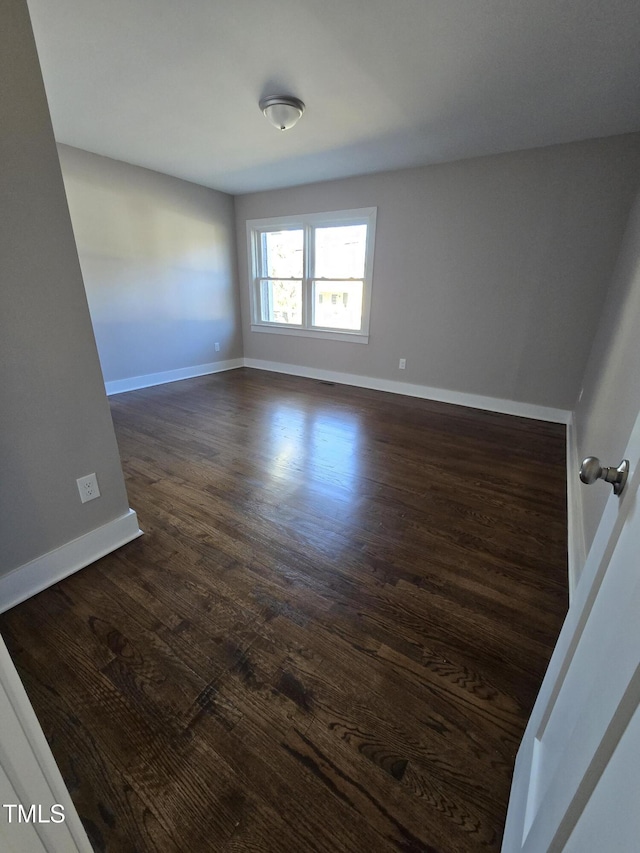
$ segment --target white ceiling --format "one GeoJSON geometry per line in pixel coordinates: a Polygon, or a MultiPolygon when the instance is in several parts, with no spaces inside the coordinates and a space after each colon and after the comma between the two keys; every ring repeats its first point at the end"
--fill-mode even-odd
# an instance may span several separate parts
{"type": "Polygon", "coordinates": [[[58,141],[233,193],[239,193],[640,130],[640,3],[632,0],[226,0],[28,0],[56,135],[58,141]],[[273,128],[257,109],[261,94],[295,94],[308,105],[296,128],[283,133],[273,128]]]}

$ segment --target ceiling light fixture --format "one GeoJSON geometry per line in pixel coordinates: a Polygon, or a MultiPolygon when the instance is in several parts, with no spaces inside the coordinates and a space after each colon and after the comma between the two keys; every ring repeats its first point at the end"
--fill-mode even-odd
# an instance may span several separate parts
{"type": "Polygon", "coordinates": [[[292,128],[298,121],[304,112],[305,106],[303,102],[299,99],[291,96],[277,96],[272,95],[264,97],[260,100],[259,105],[260,109],[273,126],[282,131],[292,128]]]}

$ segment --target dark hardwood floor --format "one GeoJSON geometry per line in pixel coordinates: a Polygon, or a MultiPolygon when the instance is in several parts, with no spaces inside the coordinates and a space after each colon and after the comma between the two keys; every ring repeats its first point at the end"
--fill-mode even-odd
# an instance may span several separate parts
{"type": "Polygon", "coordinates": [[[0,617],[2,631],[96,851],[235,851],[460,853],[499,850],[514,757],[567,606],[566,569],[565,444],[564,427],[387,394],[243,369],[110,398],[132,506],[146,535],[0,617]]]}

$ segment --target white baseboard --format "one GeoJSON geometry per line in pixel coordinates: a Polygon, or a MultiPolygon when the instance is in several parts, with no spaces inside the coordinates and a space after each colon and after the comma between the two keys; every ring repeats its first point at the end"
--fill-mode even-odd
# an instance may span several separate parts
{"type": "Polygon", "coordinates": [[[111,395],[200,376],[246,367],[338,383],[410,396],[544,421],[568,424],[572,413],[567,410],[449,390],[416,384],[283,363],[250,358],[240,358],[106,382],[106,395],[111,395]]]}
{"type": "Polygon", "coordinates": [[[571,412],[567,410],[478,395],[392,380],[381,379],[352,374],[249,358],[245,358],[243,364],[247,367],[366,388],[459,405],[489,411],[507,414],[539,420],[566,424],[570,422],[571,412]]]}
{"type": "Polygon", "coordinates": [[[141,535],[135,510],[130,509],[126,514],[74,540],[15,569],[8,574],[0,578],[0,613],[5,611],[70,575],[141,535]]]}
{"type": "Polygon", "coordinates": [[[199,365],[167,371],[105,382],[106,395],[112,395],[153,386],[239,368],[244,365],[244,358],[234,359],[199,365]]]}
{"type": "Polygon", "coordinates": [[[567,427],[566,464],[567,494],[568,557],[569,595],[570,603],[573,598],[575,589],[586,560],[586,549],[583,518],[583,506],[581,484],[578,479],[579,461],[575,427],[572,418],[567,427]]]}

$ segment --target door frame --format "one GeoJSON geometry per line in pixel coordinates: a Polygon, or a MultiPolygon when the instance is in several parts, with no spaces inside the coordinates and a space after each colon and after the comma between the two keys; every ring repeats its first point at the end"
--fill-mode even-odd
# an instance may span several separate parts
{"type": "Polygon", "coordinates": [[[0,636],[0,715],[2,722],[0,729],[0,791],[2,795],[2,812],[0,816],[0,847],[13,853],[92,853],[92,848],[51,751],[4,642],[0,636]],[[17,822],[17,810],[6,809],[3,804],[21,804],[26,811],[33,805],[41,807],[39,815],[43,822],[17,822]],[[50,820],[52,814],[59,818],[61,814],[60,808],[51,813],[51,807],[54,803],[64,808],[64,822],[55,822],[50,820]],[[14,819],[9,823],[9,814],[14,819]]]}

